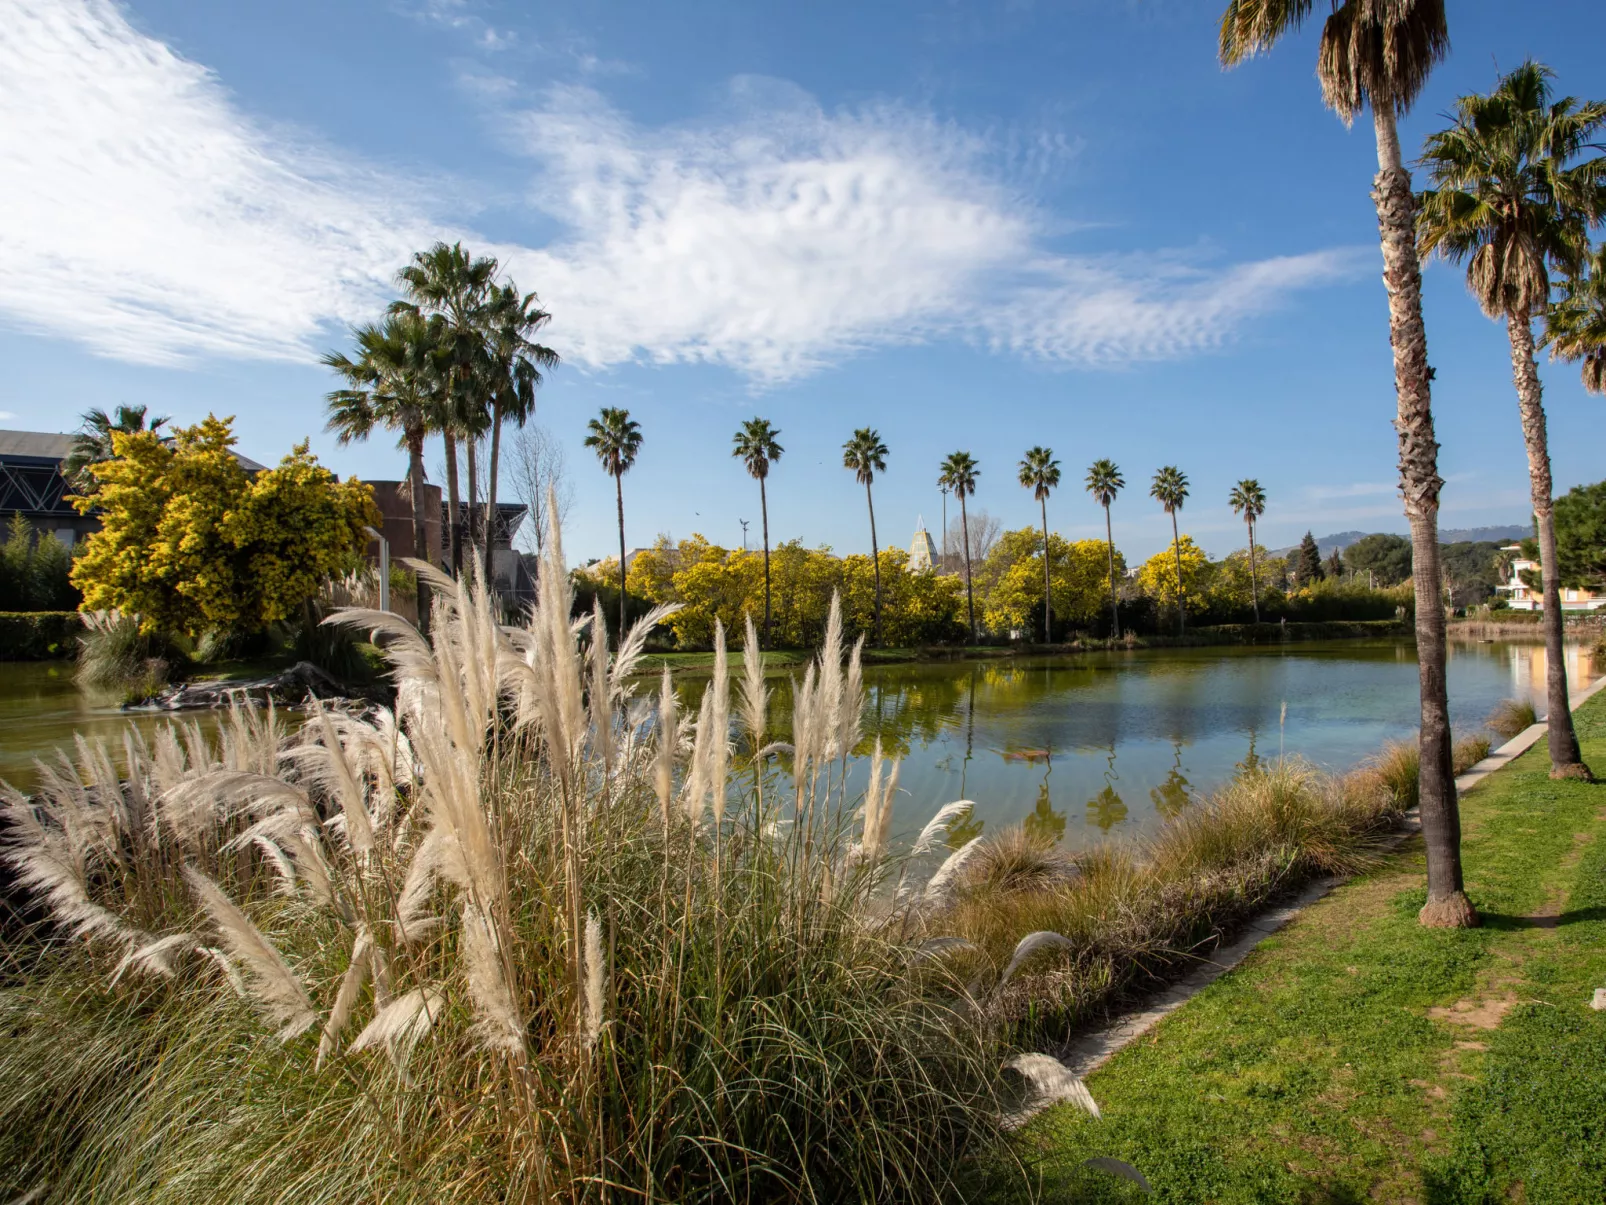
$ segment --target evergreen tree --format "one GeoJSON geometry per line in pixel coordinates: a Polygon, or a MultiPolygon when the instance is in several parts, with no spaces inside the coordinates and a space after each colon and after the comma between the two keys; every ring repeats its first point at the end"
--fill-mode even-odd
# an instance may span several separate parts
{"type": "Polygon", "coordinates": [[[1324,565],[1324,571],[1326,576],[1332,577],[1335,581],[1342,577],[1343,567],[1340,551],[1335,547],[1330,554],[1324,565]]]}
{"type": "Polygon", "coordinates": [[[1301,542],[1297,556],[1294,574],[1296,588],[1301,588],[1323,579],[1325,575],[1318,546],[1311,532],[1307,531],[1301,542]]]}

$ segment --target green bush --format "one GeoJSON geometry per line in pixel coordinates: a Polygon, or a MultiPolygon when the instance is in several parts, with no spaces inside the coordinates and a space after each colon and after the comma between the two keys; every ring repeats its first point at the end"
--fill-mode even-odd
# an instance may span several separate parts
{"type": "Polygon", "coordinates": [[[77,652],[78,638],[83,631],[81,616],[75,611],[35,611],[31,612],[0,612],[0,661],[41,660],[72,658],[77,652]]]}
{"type": "Polygon", "coordinates": [[[0,545],[0,611],[73,611],[80,605],[81,595],[69,580],[72,558],[71,550],[52,534],[36,534],[31,524],[19,513],[13,513],[6,539],[0,545]]]}

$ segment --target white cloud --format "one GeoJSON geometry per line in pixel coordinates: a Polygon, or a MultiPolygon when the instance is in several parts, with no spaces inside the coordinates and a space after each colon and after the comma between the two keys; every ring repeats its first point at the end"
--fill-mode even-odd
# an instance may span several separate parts
{"type": "MultiPolygon", "coordinates": [[[[630,360],[719,363],[760,382],[785,381],[876,346],[947,338],[1051,362],[1111,364],[1184,355],[1222,345],[1252,317],[1282,304],[1290,292],[1352,273],[1355,253],[1327,251],[1217,267],[1200,255],[1075,256],[1048,252],[1044,238],[1067,232],[1006,184],[1011,149],[893,105],[829,113],[793,86],[748,78],[735,82],[726,111],[703,123],[649,129],[629,121],[590,89],[556,88],[535,109],[513,110],[507,87],[482,89],[485,103],[498,106],[507,141],[537,163],[531,201],[558,221],[563,233],[546,247],[494,247],[523,286],[536,288],[557,317],[551,336],[571,360],[599,367],[630,360]]],[[[0,309],[18,323],[77,339],[106,356],[166,363],[194,354],[305,359],[330,337],[326,325],[376,313],[406,255],[438,237],[479,239],[427,218],[417,189],[345,165],[351,160],[287,139],[244,116],[211,73],[134,30],[110,0],[0,0],[0,178],[24,184],[0,189],[0,309]]],[[[430,0],[420,12],[445,24],[479,19],[458,0],[430,0]]]]}
{"type": "Polygon", "coordinates": [[[0,422],[16,421],[17,416],[15,413],[7,411],[0,411],[0,422]]]}
{"type": "Polygon", "coordinates": [[[0,1],[0,179],[0,309],[24,325],[78,339],[102,354],[136,362],[165,363],[192,353],[304,359],[321,323],[367,316],[379,305],[396,267],[428,234],[414,214],[385,200],[378,181],[337,167],[323,155],[287,144],[241,117],[213,75],[134,30],[106,0],[0,1]]]}

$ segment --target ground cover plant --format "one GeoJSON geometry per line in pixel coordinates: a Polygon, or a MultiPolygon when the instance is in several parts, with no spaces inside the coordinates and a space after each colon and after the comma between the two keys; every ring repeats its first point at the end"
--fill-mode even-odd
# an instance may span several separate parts
{"type": "MultiPolygon", "coordinates": [[[[1037,1121],[1025,1140],[1048,1200],[1089,1201],[1139,1200],[1136,1190],[1080,1166],[1090,1155],[1117,1156],[1144,1171],[1159,1201],[1279,1201],[1574,1202],[1595,1200],[1606,1173],[1606,1135],[1600,1127],[1606,1016],[1587,1007],[1593,989],[1606,983],[1606,827],[1599,786],[1549,780],[1542,747],[1465,793],[1465,844],[1468,885],[1485,923],[1479,929],[1448,932],[1420,928],[1422,853],[1416,838],[1371,872],[1335,891],[1087,1081],[1104,1114],[1097,1122],[1059,1109],[1037,1121]]],[[[1590,754],[1606,754],[1606,699],[1580,707],[1576,725],[1590,754]]]]}

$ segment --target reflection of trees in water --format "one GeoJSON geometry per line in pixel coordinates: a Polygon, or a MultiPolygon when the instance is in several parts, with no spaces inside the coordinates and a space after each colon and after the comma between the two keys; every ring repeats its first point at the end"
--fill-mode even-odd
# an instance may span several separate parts
{"type": "Polygon", "coordinates": [[[1036,841],[1051,845],[1057,844],[1063,839],[1067,822],[1066,815],[1053,809],[1050,791],[1049,777],[1053,771],[1050,767],[1041,784],[1034,809],[1022,822],[1027,835],[1036,841]]]}
{"type": "Polygon", "coordinates": [[[1087,820],[1104,832],[1124,821],[1128,813],[1127,807],[1114,787],[1114,782],[1119,780],[1115,770],[1116,747],[1113,741],[1109,744],[1104,788],[1087,803],[1087,820]]]}
{"type": "Polygon", "coordinates": [[[1173,738],[1174,761],[1164,782],[1150,791],[1150,796],[1158,813],[1164,818],[1171,819],[1185,809],[1190,800],[1189,789],[1191,784],[1182,771],[1182,741],[1173,738]]]}
{"type": "Polygon", "coordinates": [[[1249,743],[1248,750],[1244,759],[1236,764],[1237,769],[1247,774],[1257,772],[1263,759],[1259,756],[1256,750],[1257,731],[1252,724],[1249,730],[1249,743]]]}
{"type": "MultiPolygon", "coordinates": [[[[960,797],[967,798],[966,788],[969,764],[973,757],[974,749],[975,694],[978,674],[973,666],[968,678],[968,695],[966,709],[966,748],[961,770],[960,797]]],[[[974,809],[948,826],[947,840],[950,847],[957,849],[980,835],[984,828],[984,821],[977,816],[974,809]]]]}

